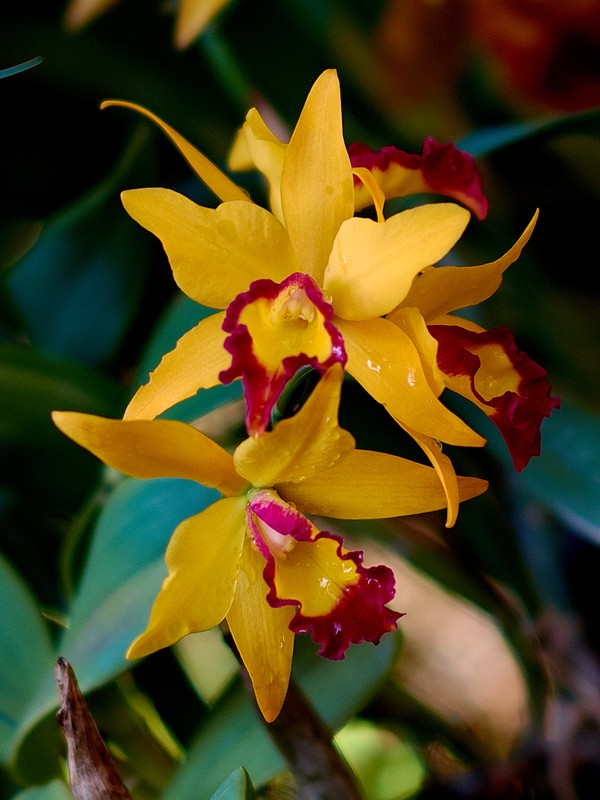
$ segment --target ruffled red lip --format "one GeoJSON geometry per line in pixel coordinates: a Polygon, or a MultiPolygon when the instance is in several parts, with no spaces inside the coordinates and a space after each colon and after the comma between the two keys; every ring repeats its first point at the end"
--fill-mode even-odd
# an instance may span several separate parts
{"type": "Polygon", "coordinates": [[[246,292],[239,294],[228,307],[222,330],[229,334],[223,346],[232,356],[232,365],[218,376],[221,382],[227,384],[240,376],[244,385],[247,407],[246,425],[249,435],[257,436],[264,432],[269,424],[273,407],[286,384],[301,366],[311,366],[323,373],[336,362],[345,365],[347,359],[341,332],[332,324],[333,310],[310,275],[295,272],[279,284],[267,278],[254,281],[246,292]]]}
{"type": "MultiPolygon", "coordinates": [[[[389,181],[381,181],[386,184],[383,188],[387,198],[401,196],[410,193],[427,191],[449,197],[461,203],[471,210],[479,220],[484,220],[488,211],[488,201],[483,192],[483,178],[472,156],[451,143],[440,144],[432,137],[427,137],[424,141],[421,155],[407,153],[393,146],[387,146],[378,151],[374,151],[362,143],[353,143],[348,147],[352,168],[364,167],[372,171],[388,173],[395,167],[408,171],[406,175],[399,174],[396,179],[389,175],[389,181]]],[[[355,184],[360,179],[355,178],[355,184]]]]}
{"type": "Polygon", "coordinates": [[[506,327],[479,332],[470,331],[457,325],[430,325],[428,329],[438,342],[437,362],[441,370],[448,376],[468,376],[473,397],[484,409],[498,428],[506,443],[516,469],[521,472],[533,456],[539,455],[541,450],[541,423],[545,417],[549,417],[553,409],[560,407],[560,398],[550,396],[551,386],[547,379],[547,371],[517,348],[512,334],[506,327]],[[492,345],[501,346],[514,373],[515,390],[485,398],[476,388],[476,377],[485,371],[481,355],[492,345]]]}
{"type": "Polygon", "coordinates": [[[319,532],[302,514],[279,498],[274,492],[264,491],[256,494],[248,506],[247,521],[254,543],[266,561],[263,576],[268,588],[267,601],[273,607],[292,605],[298,609],[289,626],[294,633],[311,633],[313,640],[320,645],[319,654],[331,660],[341,660],[351,643],[370,642],[377,645],[384,633],[395,630],[401,614],[385,606],[395,595],[395,580],[392,570],[383,565],[366,568],[362,566],[363,556],[362,551],[345,551],[340,537],[327,532],[319,532]],[[302,572],[296,579],[294,558],[296,548],[303,549],[297,563],[302,572]],[[297,590],[296,597],[286,593],[285,586],[294,585],[297,590]],[[321,614],[304,613],[318,606],[323,610],[321,614]]]}

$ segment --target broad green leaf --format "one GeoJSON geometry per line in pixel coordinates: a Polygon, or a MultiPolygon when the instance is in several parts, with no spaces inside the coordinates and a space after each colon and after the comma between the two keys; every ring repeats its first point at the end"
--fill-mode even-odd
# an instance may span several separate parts
{"type": "Polygon", "coordinates": [[[142,153],[147,134],[141,128],[132,140],[115,172],[106,181],[47,223],[35,244],[11,270],[7,277],[7,286],[15,306],[26,323],[27,333],[32,342],[51,355],[68,357],[88,365],[99,365],[114,353],[140,301],[151,250],[151,242],[126,215],[119,202],[118,192],[142,153]]]}
{"type": "MultiPolygon", "coordinates": [[[[70,610],[70,625],[56,647],[55,654],[65,657],[75,670],[81,690],[85,693],[106,683],[131,666],[124,655],[133,638],[145,628],[152,603],[166,574],[163,556],[166,545],[175,527],[180,521],[204,508],[218,496],[216,492],[189,481],[166,479],[143,481],[127,479],[114,492],[100,516],[81,581],[70,610]]],[[[19,774],[26,778],[36,768],[29,757],[35,758],[35,749],[27,746],[27,738],[36,735],[36,729],[57,705],[53,671],[47,670],[33,687],[38,689],[21,719],[12,755],[19,774]]]]}
{"type": "Polygon", "coordinates": [[[52,423],[49,413],[54,409],[70,409],[110,416],[119,415],[121,407],[121,389],[113,382],[92,370],[77,364],[47,356],[32,348],[20,345],[0,344],[0,480],[7,485],[17,487],[27,495],[35,495],[37,503],[48,502],[54,507],[69,508],[80,502],[89,490],[98,470],[98,462],[63,436],[52,423]]]}
{"type": "MultiPolygon", "coordinates": [[[[179,338],[201,320],[216,312],[195,302],[180,293],[174,299],[159,321],[147,346],[137,370],[135,384],[139,386],[147,382],[149,373],[158,365],[163,355],[174,348],[179,338]]],[[[179,419],[186,421],[192,421],[228,402],[241,398],[243,393],[241,381],[235,381],[229,385],[218,385],[209,389],[200,391],[197,395],[179,404],[162,415],[166,418],[179,419]]]]}
{"type": "Polygon", "coordinates": [[[53,655],[50,637],[35,600],[20,577],[8,562],[0,555],[0,607],[2,611],[0,618],[0,674],[2,678],[0,685],[0,762],[4,763],[8,760],[12,743],[22,717],[41,679],[53,667],[53,655]]]}
{"type": "Polygon", "coordinates": [[[542,454],[533,458],[523,472],[515,474],[504,443],[494,425],[480,414],[475,422],[476,411],[461,404],[461,413],[467,420],[471,419],[478,430],[489,440],[487,446],[505,466],[507,478],[519,493],[521,500],[527,496],[552,513],[573,531],[600,546],[600,463],[597,456],[600,451],[600,417],[578,406],[570,398],[562,396],[561,407],[553,412],[551,417],[542,422],[542,454]]]}
{"type": "Polygon", "coordinates": [[[256,794],[252,785],[249,775],[243,767],[239,767],[238,769],[231,773],[227,779],[217,790],[210,800],[255,800],[256,794]]]}
{"type": "Polygon", "coordinates": [[[532,497],[558,517],[568,528],[600,546],[600,462],[598,458],[600,451],[600,417],[578,407],[567,398],[563,398],[561,408],[553,413],[552,417],[544,422],[542,428],[542,454],[533,460],[519,477],[515,478],[532,497]]]}
{"type": "Polygon", "coordinates": [[[458,147],[468,152],[477,158],[486,156],[507,146],[531,139],[563,134],[580,133],[587,133],[598,136],[600,132],[600,109],[596,108],[563,116],[546,119],[533,122],[524,122],[508,123],[496,126],[475,130],[456,143],[458,147]]]}
{"type": "MultiPolygon", "coordinates": [[[[200,729],[197,737],[189,749],[187,758],[165,791],[162,800],[209,800],[224,776],[241,764],[249,771],[256,785],[263,783],[283,768],[283,762],[245,691],[238,685],[216,708],[200,729]]],[[[297,636],[297,651],[294,672],[296,679],[325,722],[334,730],[339,728],[369,701],[377,690],[388,672],[397,653],[397,637],[387,634],[378,646],[362,645],[351,647],[342,662],[332,662],[316,656],[314,644],[297,636]]]]}
{"type": "Polygon", "coordinates": [[[63,781],[56,779],[42,786],[31,787],[20,792],[12,797],[11,800],[72,800],[72,795],[68,787],[63,781]]]}

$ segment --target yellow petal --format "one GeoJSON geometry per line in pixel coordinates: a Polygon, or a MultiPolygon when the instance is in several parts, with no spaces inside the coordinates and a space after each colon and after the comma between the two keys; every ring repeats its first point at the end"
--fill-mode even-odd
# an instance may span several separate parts
{"type": "MultiPolygon", "coordinates": [[[[446,507],[446,494],[434,469],[399,457],[370,451],[354,450],[330,468],[299,483],[278,484],[276,489],[283,499],[294,504],[304,512],[344,519],[373,519],[421,513],[446,507]]],[[[487,482],[476,478],[458,477],[459,499],[463,501],[479,495],[487,488],[487,482]]]]}
{"type": "Polygon", "coordinates": [[[156,235],[162,242],[169,259],[176,282],[187,295],[198,302],[213,308],[226,308],[236,295],[247,290],[249,283],[257,279],[268,278],[278,282],[298,270],[285,229],[268,211],[250,203],[234,202],[221,204],[217,209],[206,208],[173,191],[159,188],[124,191],[122,198],[125,209],[142,226],[156,235]]]}
{"type": "Polygon", "coordinates": [[[258,487],[269,487],[280,481],[300,481],[315,474],[334,463],[354,447],[354,439],[348,432],[339,427],[337,417],[343,372],[337,363],[321,379],[306,402],[295,416],[280,421],[272,431],[264,433],[257,439],[247,439],[239,445],[234,454],[234,461],[237,472],[258,487]]]}
{"type": "Polygon", "coordinates": [[[228,4],[230,0],[179,0],[179,5],[174,34],[174,43],[176,48],[184,49],[190,45],[213,17],[228,4]]]}
{"type": "Polygon", "coordinates": [[[354,214],[354,188],[349,157],[343,139],[339,82],[335,70],[326,70],[316,81],[309,94],[286,151],[281,180],[281,200],[286,227],[302,271],[310,273],[320,286],[336,234],[342,222],[354,214]]]}
{"type": "MultiPolygon", "coordinates": [[[[373,205],[375,209],[376,213],[377,222],[383,222],[385,218],[383,212],[386,197],[384,192],[375,178],[372,171],[364,167],[355,167],[352,171],[354,176],[359,178],[362,186],[369,197],[368,201],[365,205],[373,205]]],[[[355,184],[355,211],[359,210],[356,206],[356,201],[359,195],[355,184]]]]}
{"type": "Polygon", "coordinates": [[[73,31],[78,30],[91,22],[118,2],[118,0],[71,0],[66,9],[64,19],[64,23],[67,29],[73,31]]]}
{"type": "Polygon", "coordinates": [[[446,527],[450,528],[456,523],[460,498],[459,494],[458,479],[452,461],[442,451],[441,445],[436,440],[419,433],[406,426],[400,425],[419,445],[433,466],[442,485],[446,497],[447,509],[446,527]]]}
{"type": "Polygon", "coordinates": [[[200,513],[182,522],[175,531],[169,543],[165,558],[169,573],[153,605],[147,628],[132,644],[127,653],[127,659],[139,658],[174,643],[187,634],[210,629],[221,622],[229,611],[233,597],[243,543],[246,535],[245,497],[221,499],[200,513]]]}
{"type": "Polygon", "coordinates": [[[294,635],[288,626],[297,609],[288,605],[273,609],[266,601],[268,588],[262,576],[265,561],[248,540],[243,551],[234,599],[227,616],[227,623],[251,679],[259,708],[268,723],[277,717],[286,696],[291,669],[294,640],[294,635]]]}
{"type": "Polygon", "coordinates": [[[55,411],[51,416],[59,429],[70,438],[118,471],[139,478],[174,477],[194,480],[206,486],[216,488],[226,495],[232,495],[244,490],[246,482],[236,474],[231,455],[205,435],[190,425],[175,420],[115,420],[77,412],[55,411]]]}
{"type": "Polygon", "coordinates": [[[438,345],[437,341],[429,332],[423,316],[417,308],[403,306],[395,313],[393,321],[411,340],[419,353],[422,367],[430,387],[437,397],[441,394],[445,386],[445,377],[437,363],[437,355],[438,345]]]}
{"type": "MultiPolygon", "coordinates": [[[[502,273],[518,259],[523,248],[531,236],[537,220],[537,211],[530,223],[515,244],[498,260],[483,265],[468,267],[447,266],[426,269],[415,280],[402,305],[416,305],[429,323],[442,315],[451,311],[480,303],[490,297],[498,288],[502,280],[502,273]]],[[[391,313],[390,320],[395,316],[391,313]]]]}
{"type": "Polygon", "coordinates": [[[449,444],[469,446],[482,446],[486,441],[471,429],[441,403],[431,389],[422,367],[419,354],[410,338],[399,328],[385,319],[347,322],[336,318],[334,322],[343,336],[348,357],[346,368],[376,400],[384,405],[392,416],[419,432],[449,444]]]}
{"type": "MultiPolygon", "coordinates": [[[[241,130],[241,139],[243,140],[245,153],[252,164],[264,175],[268,182],[270,206],[272,213],[283,223],[283,213],[281,205],[281,177],[287,144],[279,140],[268,127],[257,110],[253,108],[247,114],[246,121],[241,130]]],[[[242,148],[239,141],[230,155],[229,164],[231,169],[242,168],[242,148]]]]}
{"type": "Polygon", "coordinates": [[[335,240],[324,276],[324,289],[332,295],[332,301],[337,315],[345,319],[364,320],[382,316],[393,310],[406,296],[418,272],[443,257],[459,239],[470,219],[469,211],[457,205],[448,203],[425,205],[399,213],[382,223],[363,218],[354,218],[344,222],[335,240]]]}
{"type": "Polygon", "coordinates": [[[101,109],[113,106],[129,108],[141,114],[155,123],[170,139],[179,150],[197,175],[218,198],[223,201],[230,201],[237,200],[249,202],[249,198],[245,192],[232,181],[215,165],[182,136],[169,125],[152,112],[137,104],[119,100],[107,100],[102,102],[101,109]]]}
{"type": "Polygon", "coordinates": [[[159,364],[150,375],[149,382],[138,389],[124,413],[124,419],[153,419],[167,409],[188,398],[193,396],[201,389],[211,388],[219,383],[219,374],[231,364],[231,357],[222,346],[226,335],[222,329],[225,313],[221,312],[205,318],[179,339],[175,348],[164,356],[159,364]]]}

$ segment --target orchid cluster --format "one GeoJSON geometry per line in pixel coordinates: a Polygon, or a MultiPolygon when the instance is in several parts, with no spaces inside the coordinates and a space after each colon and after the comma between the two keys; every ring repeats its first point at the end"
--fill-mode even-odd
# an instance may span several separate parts
{"type": "Polygon", "coordinates": [[[316,79],[288,143],[276,137],[255,108],[249,112],[229,158],[232,170],[254,168],[267,180],[270,208],[266,210],[173,129],[146,109],[116,100],[104,105],[129,105],[158,124],[221,203],[215,208],[202,207],[176,192],[160,188],[132,189],[122,194],[126,212],[163,242],[177,285],[192,299],[216,311],[184,335],[134,396],[120,421],[62,410],[53,414],[56,424],[67,435],[118,471],[140,478],[183,477],[220,490],[222,499],[177,526],[166,552],[168,575],[155,601],[146,630],[131,645],[127,657],[139,658],[225,620],[251,678],[259,707],[267,721],[276,718],[287,692],[295,633],[310,633],[324,657],[340,660],[351,643],[378,642],[385,633],[394,630],[401,615],[387,607],[395,592],[393,572],[384,565],[364,566],[362,552],[347,550],[338,534],[317,529],[311,516],[367,520],[446,509],[446,525],[455,524],[459,503],[483,493],[488,484],[479,478],[458,476],[442,445],[482,446],[486,441],[440,401],[445,389],[459,393],[484,411],[499,428],[518,471],[540,450],[540,424],[560,402],[551,395],[545,371],[522,353],[507,329],[486,330],[453,312],[486,300],[499,288],[503,272],[517,260],[535,225],[535,216],[516,243],[495,261],[477,266],[435,266],[451,252],[473,215],[482,220],[488,211],[481,178],[471,156],[427,138],[420,156],[387,147],[377,153],[358,143],[347,147],[343,138],[339,82],[333,69],[316,79]],[[357,449],[352,435],[337,423],[343,374],[355,379],[420,446],[431,466],[384,453],[357,449]],[[159,416],[203,388],[242,380],[247,406],[247,437],[232,454],[191,425],[159,416]],[[301,367],[321,376],[309,397],[292,416],[274,421],[273,411],[282,392],[301,367]],[[385,200],[425,192],[446,197],[385,217],[385,200]]]}

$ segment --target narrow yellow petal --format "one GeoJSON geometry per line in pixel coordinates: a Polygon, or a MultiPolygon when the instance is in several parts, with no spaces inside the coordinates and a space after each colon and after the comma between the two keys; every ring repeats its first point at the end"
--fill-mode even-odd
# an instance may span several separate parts
{"type": "Polygon", "coordinates": [[[257,279],[268,278],[278,282],[298,270],[287,234],[282,225],[268,211],[251,203],[241,202],[224,203],[216,209],[206,208],[173,191],[159,188],[128,190],[121,195],[125,209],[139,224],[156,235],[161,241],[169,258],[175,281],[187,295],[198,302],[213,308],[226,308],[238,293],[246,291],[250,282],[257,279]]]}
{"type": "MultiPolygon", "coordinates": [[[[245,123],[241,131],[246,151],[251,162],[266,178],[269,188],[269,199],[271,212],[283,223],[283,213],[281,203],[281,178],[284,160],[287,148],[287,144],[279,140],[268,127],[257,110],[253,108],[248,112],[245,123]]],[[[238,145],[237,151],[233,153],[233,161],[231,155],[229,163],[234,169],[236,152],[240,155],[240,145],[238,145]]]]}
{"type": "Polygon", "coordinates": [[[278,715],[286,695],[291,670],[294,640],[294,634],[289,628],[289,624],[296,610],[293,606],[270,607],[266,599],[268,588],[262,576],[265,561],[247,539],[242,555],[235,595],[227,617],[229,628],[251,679],[258,705],[267,722],[273,721],[278,715]]]}
{"type": "MultiPolygon", "coordinates": [[[[490,297],[499,287],[502,280],[503,272],[517,260],[534,229],[538,216],[538,211],[515,244],[498,260],[477,266],[465,267],[448,266],[425,269],[415,280],[410,291],[404,300],[403,305],[417,306],[428,322],[432,322],[442,315],[455,310],[480,303],[490,297]]],[[[389,317],[394,318],[394,312],[389,317]]]]}
{"type": "Polygon", "coordinates": [[[406,426],[400,426],[417,442],[429,460],[436,472],[441,483],[446,496],[447,510],[446,527],[451,528],[456,522],[460,500],[459,495],[458,479],[451,459],[443,453],[441,446],[436,440],[419,433],[406,426]]]}
{"type": "MultiPolygon", "coordinates": [[[[301,482],[280,484],[275,488],[283,499],[294,504],[304,512],[342,519],[374,519],[421,513],[447,507],[446,495],[435,469],[396,456],[368,451],[354,450],[331,467],[301,482]]],[[[459,499],[463,501],[479,495],[487,488],[487,482],[477,478],[458,477],[459,499]]]]}
{"type": "MultiPolygon", "coordinates": [[[[381,188],[374,176],[373,172],[365,167],[357,167],[352,170],[354,176],[359,178],[367,194],[371,196],[367,205],[373,205],[375,209],[376,213],[377,222],[383,222],[385,218],[383,212],[386,197],[384,192],[381,188]]],[[[355,207],[355,211],[359,210],[355,207]]]]}
{"type": "Polygon", "coordinates": [[[295,416],[280,421],[272,431],[264,433],[260,438],[246,440],[239,445],[234,454],[234,461],[237,472],[257,487],[269,487],[280,481],[300,481],[315,474],[334,463],[354,447],[354,440],[351,434],[339,427],[337,417],[343,372],[340,364],[335,364],[321,379],[306,402],[295,416]]]}
{"type": "Polygon", "coordinates": [[[65,27],[69,30],[74,31],[78,30],[91,22],[113,6],[117,4],[118,0],[71,0],[68,5],[64,17],[64,21],[65,27]]]}
{"type": "Polygon", "coordinates": [[[327,70],[317,79],[308,96],[286,151],[281,180],[281,200],[286,227],[302,271],[310,273],[320,286],[336,234],[342,222],[354,214],[354,189],[350,162],[343,138],[339,81],[335,70],[327,70]]]}
{"type": "Polygon", "coordinates": [[[230,0],[180,0],[174,34],[174,44],[177,49],[185,49],[193,42],[204,28],[217,13],[228,4],[230,0]]]}
{"type": "Polygon", "coordinates": [[[437,363],[437,355],[438,345],[437,341],[430,333],[423,317],[418,308],[402,306],[394,316],[393,322],[410,338],[419,353],[422,367],[429,384],[435,395],[439,397],[445,386],[445,377],[437,363]]]}
{"type": "Polygon", "coordinates": [[[345,319],[362,320],[383,316],[394,309],[406,296],[418,272],[443,257],[459,239],[470,219],[469,211],[457,205],[448,203],[423,205],[395,215],[381,223],[363,218],[348,219],[343,223],[336,238],[324,275],[324,289],[332,295],[332,301],[337,315],[345,319]]]}
{"type": "Polygon", "coordinates": [[[139,478],[174,477],[194,480],[206,486],[219,489],[224,495],[232,495],[244,490],[247,484],[235,471],[231,455],[205,435],[190,425],[175,420],[114,420],[83,413],[64,411],[53,411],[52,420],[63,433],[113,468],[128,475],[139,478]]]}
{"type": "Polygon", "coordinates": [[[249,202],[250,200],[246,192],[229,179],[223,172],[174,129],[152,112],[137,104],[125,101],[111,99],[101,102],[101,109],[115,106],[129,108],[141,114],[156,124],[168,137],[182,154],[196,174],[217,197],[223,201],[239,200],[249,202]]]}
{"type": "Polygon", "coordinates": [[[482,446],[486,441],[443,405],[432,390],[423,369],[418,351],[409,337],[399,327],[384,319],[347,322],[336,318],[334,322],[343,335],[348,359],[346,368],[376,400],[384,405],[392,416],[417,431],[446,443],[467,446],[482,446]]]}
{"type": "Polygon", "coordinates": [[[210,629],[221,622],[229,611],[233,597],[242,549],[246,533],[245,497],[221,499],[200,513],[182,522],[174,532],[167,549],[165,559],[169,573],[153,605],[147,628],[132,644],[127,653],[127,659],[139,658],[174,643],[187,634],[210,629]]]}
{"type": "Polygon", "coordinates": [[[164,356],[160,363],[150,375],[149,382],[139,388],[127,407],[124,415],[124,419],[152,419],[178,403],[194,395],[201,389],[210,388],[218,384],[220,372],[228,368],[231,362],[231,355],[222,347],[226,334],[221,330],[225,312],[220,312],[204,319],[179,339],[175,348],[164,356]]]}

